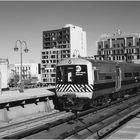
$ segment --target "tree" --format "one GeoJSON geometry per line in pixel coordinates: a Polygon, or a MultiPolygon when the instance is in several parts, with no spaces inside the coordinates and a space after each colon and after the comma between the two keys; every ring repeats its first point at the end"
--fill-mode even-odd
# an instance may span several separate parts
{"type": "Polygon", "coordinates": [[[8,83],[9,87],[16,87],[18,85],[19,79],[19,75],[13,70],[12,69],[13,72],[10,78],[8,83]]]}

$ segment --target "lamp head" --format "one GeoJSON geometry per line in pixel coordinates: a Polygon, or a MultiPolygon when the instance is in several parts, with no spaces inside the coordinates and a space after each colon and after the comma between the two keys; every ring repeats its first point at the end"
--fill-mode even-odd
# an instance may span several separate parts
{"type": "Polygon", "coordinates": [[[15,45],[14,50],[15,52],[19,50],[18,49],[17,45],[15,45]]]}
{"type": "Polygon", "coordinates": [[[29,49],[26,47],[24,50],[25,53],[28,53],[29,49]]]}

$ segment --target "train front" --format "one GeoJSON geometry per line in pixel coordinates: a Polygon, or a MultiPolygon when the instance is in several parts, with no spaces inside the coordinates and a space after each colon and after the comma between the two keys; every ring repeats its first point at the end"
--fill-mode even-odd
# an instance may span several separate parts
{"type": "Polygon", "coordinates": [[[69,59],[63,60],[57,65],[56,70],[56,93],[58,98],[58,102],[64,110],[83,110],[89,103],[92,98],[93,94],[93,79],[92,64],[88,60],[76,58],[73,58],[69,59]]]}

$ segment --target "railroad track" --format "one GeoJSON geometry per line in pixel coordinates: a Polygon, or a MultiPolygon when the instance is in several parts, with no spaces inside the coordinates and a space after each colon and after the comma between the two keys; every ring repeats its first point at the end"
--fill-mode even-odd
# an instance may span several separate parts
{"type": "Polygon", "coordinates": [[[8,138],[13,139],[17,139],[24,138],[29,139],[33,138],[42,139],[54,139],[77,138],[82,138],[82,139],[90,137],[95,138],[101,138],[105,136],[115,129],[117,127],[125,121],[123,120],[127,120],[131,118],[135,115],[140,112],[139,106],[140,107],[139,101],[140,103],[140,95],[137,96],[134,96],[129,99],[129,97],[124,100],[126,100],[125,102],[121,100],[114,103],[112,103],[111,107],[110,105],[106,105],[102,107],[97,107],[96,109],[92,109],[76,114],[78,115],[73,114],[69,114],[66,118],[66,116],[60,119],[52,121],[53,122],[46,123],[40,126],[26,130],[26,131],[10,135],[7,135],[6,137],[2,137],[8,139],[8,138]]]}
{"type": "Polygon", "coordinates": [[[30,119],[28,116],[28,118],[21,121],[22,120],[16,121],[12,122],[14,123],[9,123],[4,125],[0,127],[0,138],[3,138],[8,136],[17,134],[22,133],[26,130],[33,129],[31,128],[39,127],[39,126],[49,122],[49,123],[55,121],[66,117],[72,114],[73,113],[60,112],[56,111],[54,112],[49,114],[47,113],[39,114],[35,116],[30,116],[30,119]]]}
{"type": "MultiPolygon", "coordinates": [[[[97,118],[92,121],[92,120],[87,122],[86,124],[84,121],[83,125],[84,124],[83,126],[77,127],[73,130],[68,132],[66,132],[59,136],[58,138],[63,139],[67,138],[76,139],[78,138],[83,139],[101,139],[106,138],[114,131],[136,116],[140,113],[140,106],[139,101],[136,103],[132,103],[121,108],[119,108],[119,107],[108,113],[104,114],[100,114],[97,118]]],[[[88,120],[91,118],[87,118],[88,120]]]]}

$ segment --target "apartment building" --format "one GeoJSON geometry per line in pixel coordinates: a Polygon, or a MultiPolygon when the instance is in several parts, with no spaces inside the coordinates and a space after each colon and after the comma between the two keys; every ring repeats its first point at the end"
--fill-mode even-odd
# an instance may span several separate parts
{"type": "Polygon", "coordinates": [[[86,32],[80,27],[70,24],[68,24],[66,25],[60,29],[45,31],[43,31],[43,45],[41,62],[42,74],[42,82],[45,83],[52,85],[55,84],[55,67],[57,63],[63,59],[82,56],[83,57],[87,56],[86,36],[86,32]]]}
{"type": "Polygon", "coordinates": [[[138,34],[128,34],[126,35],[122,34],[120,30],[117,30],[119,31],[115,34],[111,35],[105,35],[101,37],[99,41],[97,41],[97,55],[93,56],[96,58],[94,59],[103,60],[111,60],[121,62],[131,62],[140,63],[140,35],[138,34]]]}

